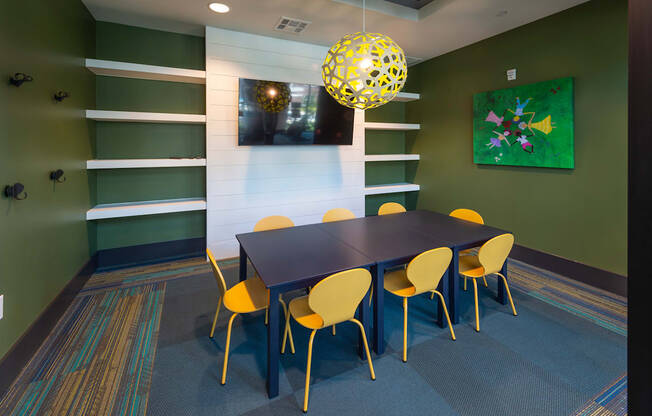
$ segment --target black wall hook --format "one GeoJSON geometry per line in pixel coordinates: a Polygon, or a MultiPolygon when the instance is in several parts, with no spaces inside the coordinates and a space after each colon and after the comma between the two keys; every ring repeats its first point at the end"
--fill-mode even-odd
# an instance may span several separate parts
{"type": "Polygon", "coordinates": [[[68,92],[62,91],[57,91],[59,92],[55,93],[54,98],[57,102],[61,102],[62,101],[66,98],[70,97],[70,95],[68,92]]]}
{"type": "Polygon", "coordinates": [[[62,183],[66,181],[66,177],[62,176],[64,175],[64,171],[61,169],[57,169],[57,170],[50,172],[50,179],[58,183],[62,183]]]}
{"type": "Polygon", "coordinates": [[[6,197],[11,198],[18,200],[23,200],[27,198],[27,194],[24,190],[24,186],[20,183],[16,183],[13,185],[7,185],[5,188],[4,192],[6,197]],[[25,195],[21,198],[20,196],[21,194],[25,195]]]}
{"type": "Polygon", "coordinates": [[[15,73],[13,77],[10,78],[9,83],[14,86],[19,87],[25,82],[29,82],[33,81],[33,78],[29,75],[22,73],[15,73]]]}

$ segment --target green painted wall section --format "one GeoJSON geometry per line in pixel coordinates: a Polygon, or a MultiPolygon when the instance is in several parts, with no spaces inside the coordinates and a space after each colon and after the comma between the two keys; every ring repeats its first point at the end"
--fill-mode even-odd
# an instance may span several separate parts
{"type": "Polygon", "coordinates": [[[125,62],[203,70],[205,66],[205,41],[203,37],[185,35],[105,22],[97,22],[96,29],[96,59],[119,60],[125,62]]]}
{"type": "MultiPolygon", "coordinates": [[[[205,125],[96,122],[95,157],[99,159],[135,158],[205,157],[205,125]]],[[[98,22],[96,36],[96,58],[103,59],[193,69],[205,69],[205,47],[203,38],[102,22],[98,22]]],[[[109,203],[205,196],[205,168],[129,169],[96,171],[91,174],[91,189],[96,203],[109,203]]],[[[113,110],[205,114],[205,85],[98,76],[96,83],[96,109],[113,110]]],[[[93,225],[97,250],[205,236],[205,212],[189,212],[182,213],[96,221],[93,225]]]]}
{"type": "Polygon", "coordinates": [[[26,187],[29,199],[14,202],[0,195],[0,294],[4,294],[4,317],[0,322],[0,358],[4,355],[38,316],[89,259],[89,245],[85,212],[91,204],[84,162],[91,156],[92,125],[84,119],[83,110],[94,105],[95,77],[83,67],[83,58],[94,55],[94,20],[79,0],[44,1],[5,3],[0,14],[0,75],[0,186],[21,181],[26,187]],[[8,84],[9,75],[21,71],[34,77],[34,81],[17,88],[8,84]],[[60,168],[65,171],[66,183],[55,185],[49,179],[49,172],[60,168]],[[68,91],[72,96],[60,103],[53,101],[53,94],[60,90],[68,91]]]}
{"type": "Polygon", "coordinates": [[[416,180],[421,186],[417,207],[444,212],[460,207],[477,209],[489,224],[513,231],[519,244],[620,274],[626,275],[627,124],[627,2],[623,0],[595,0],[409,68],[412,85],[422,96],[422,100],[407,104],[407,121],[422,123],[422,130],[407,142],[409,152],[422,154],[416,174],[416,180]],[[472,98],[475,93],[558,78],[568,76],[575,77],[575,170],[513,167],[480,166],[472,163],[472,98]],[[517,67],[518,80],[510,82],[506,81],[505,70],[517,67]]]}
{"type": "MultiPolygon", "coordinates": [[[[412,182],[414,178],[414,171],[418,161],[395,161],[393,162],[374,162],[365,164],[365,181],[367,185],[373,185],[403,182],[412,182]]],[[[366,154],[401,154],[406,153],[406,138],[410,133],[398,131],[366,130],[365,150],[366,154]]],[[[365,111],[365,121],[374,122],[405,122],[406,112],[406,103],[400,102],[391,102],[383,106],[365,111]]],[[[397,202],[410,209],[414,209],[416,202],[409,193],[397,193],[393,194],[370,195],[365,197],[365,215],[376,215],[380,206],[386,202],[397,202]]]]}

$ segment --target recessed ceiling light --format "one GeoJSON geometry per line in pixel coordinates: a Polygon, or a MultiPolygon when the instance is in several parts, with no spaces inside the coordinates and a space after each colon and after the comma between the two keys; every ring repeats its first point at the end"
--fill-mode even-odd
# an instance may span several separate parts
{"type": "Polygon", "coordinates": [[[230,9],[228,5],[220,3],[209,3],[209,8],[213,11],[217,13],[225,13],[229,12],[230,9]]]}

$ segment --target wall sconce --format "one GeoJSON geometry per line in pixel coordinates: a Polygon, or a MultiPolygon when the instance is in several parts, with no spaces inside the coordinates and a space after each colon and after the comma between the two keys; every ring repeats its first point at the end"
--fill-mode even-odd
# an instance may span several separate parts
{"type": "Polygon", "coordinates": [[[71,95],[67,92],[63,91],[57,91],[59,92],[55,93],[54,98],[57,102],[60,102],[69,97],[71,95]]]}
{"type": "Polygon", "coordinates": [[[50,179],[57,183],[62,183],[66,181],[66,177],[62,176],[64,175],[64,171],[61,169],[57,169],[57,170],[50,172],[50,179]]]}
{"type": "Polygon", "coordinates": [[[23,200],[27,198],[27,194],[24,190],[24,186],[20,183],[16,183],[13,185],[7,185],[5,188],[4,193],[6,197],[18,200],[23,200]],[[21,198],[20,196],[21,194],[25,195],[21,198]]]}
{"type": "Polygon", "coordinates": [[[29,82],[33,81],[33,78],[29,75],[22,73],[15,73],[13,77],[10,78],[9,83],[14,86],[19,87],[25,82],[29,82]]]}

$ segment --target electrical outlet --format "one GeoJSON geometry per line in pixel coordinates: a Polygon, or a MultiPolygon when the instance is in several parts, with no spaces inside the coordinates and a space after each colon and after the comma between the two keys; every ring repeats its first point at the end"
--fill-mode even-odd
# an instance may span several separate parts
{"type": "Polygon", "coordinates": [[[3,301],[4,295],[0,295],[0,319],[4,318],[3,317],[3,301]]]}
{"type": "Polygon", "coordinates": [[[506,71],[507,79],[509,81],[517,80],[516,79],[516,69],[510,69],[506,71]]]}

